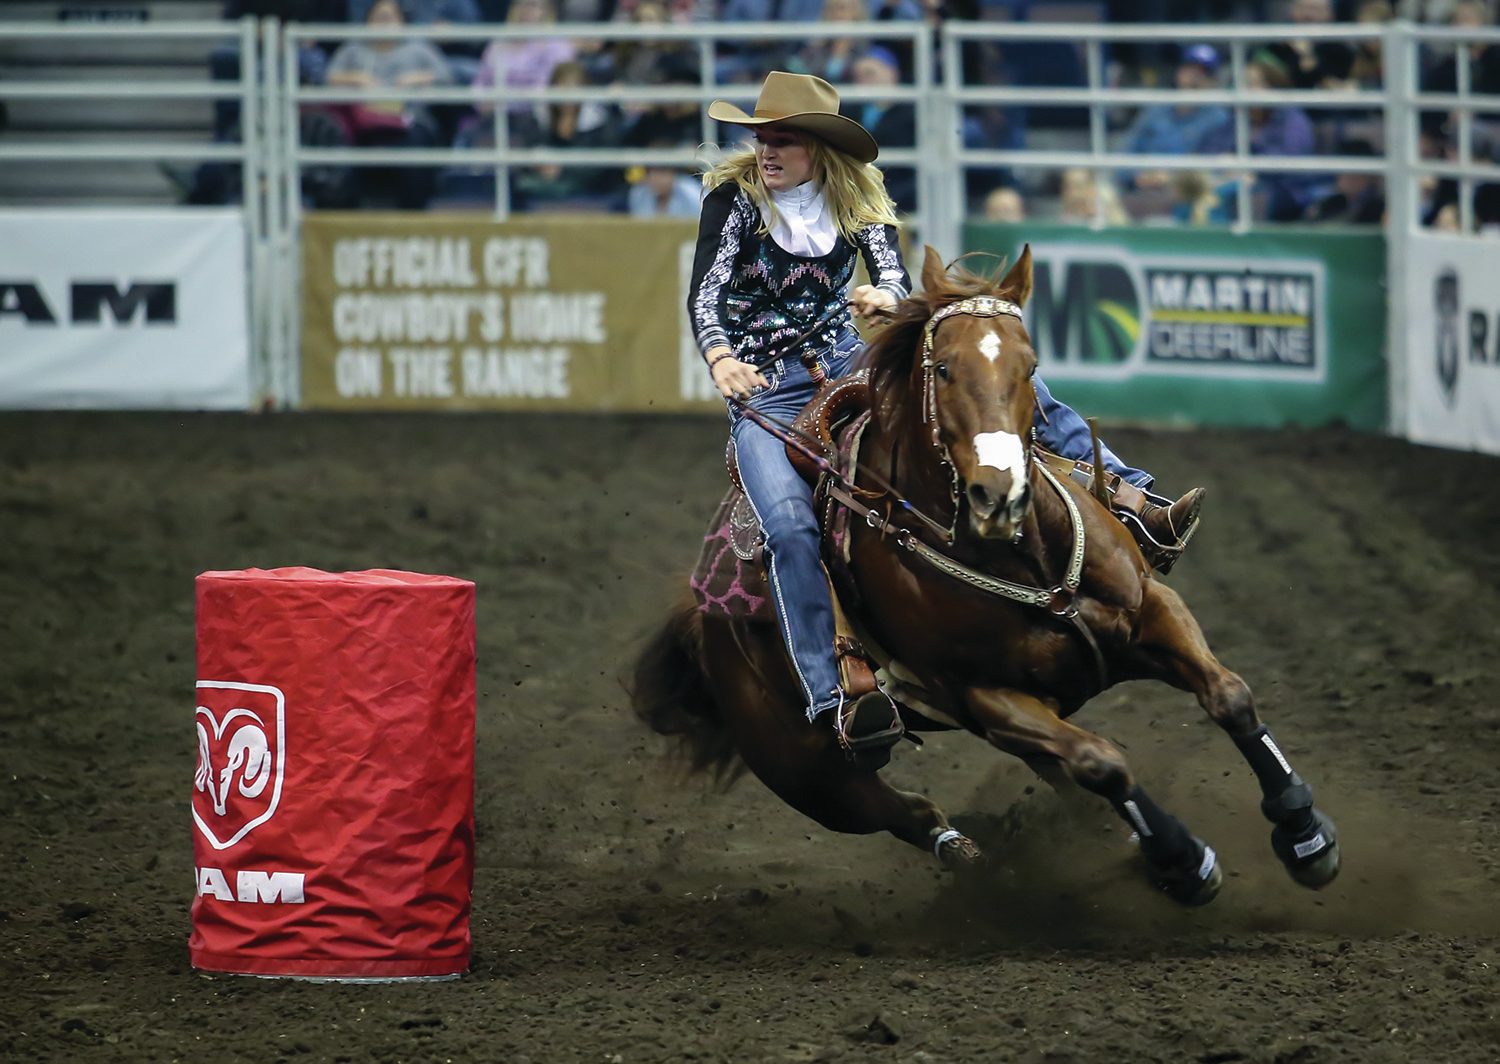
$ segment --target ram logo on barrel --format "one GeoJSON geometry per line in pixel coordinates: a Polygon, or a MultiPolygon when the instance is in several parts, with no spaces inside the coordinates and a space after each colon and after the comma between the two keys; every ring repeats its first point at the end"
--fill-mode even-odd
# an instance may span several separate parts
{"type": "Polygon", "coordinates": [[[223,681],[199,681],[195,722],[198,753],[194,779],[193,816],[200,831],[216,850],[232,847],[252,829],[271,818],[279,804],[285,770],[285,698],[279,688],[223,681]]]}
{"type": "MultiPolygon", "coordinates": [[[[206,790],[218,815],[225,815],[227,798],[237,775],[239,794],[251,798],[258,797],[265,789],[270,779],[272,764],[271,754],[263,723],[250,710],[236,709],[229,714],[222,726],[227,728],[230,721],[237,717],[247,717],[255,723],[242,723],[233,732],[227,748],[227,763],[215,773],[209,731],[201,718],[197,723],[199,758],[194,787],[201,792],[206,790]]],[[[199,706],[198,713],[212,720],[212,714],[207,708],[199,706]]]]}

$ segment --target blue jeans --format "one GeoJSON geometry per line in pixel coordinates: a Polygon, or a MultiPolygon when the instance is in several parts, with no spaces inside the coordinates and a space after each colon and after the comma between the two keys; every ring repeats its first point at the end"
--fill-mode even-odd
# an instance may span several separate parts
{"type": "MultiPolygon", "coordinates": [[[[785,444],[730,404],[731,431],[742,484],[765,534],[765,553],[771,594],[781,634],[791,657],[810,721],[842,700],[834,649],[835,635],[832,601],[821,559],[819,522],[813,507],[812,489],[791,466],[785,444]]],[[[798,357],[789,355],[761,369],[770,385],[756,390],[748,402],[754,411],[789,424],[817,391],[798,357]]],[[[851,332],[818,358],[829,379],[846,374],[851,359],[862,347],[858,335],[851,332]]]]}
{"type": "MultiPolygon", "coordinates": [[[[1034,377],[1033,382],[1041,412],[1035,419],[1038,440],[1046,449],[1070,459],[1093,462],[1091,439],[1087,423],[1074,411],[1054,398],[1040,377],[1034,377]],[[1045,413],[1045,423],[1040,415],[1045,413]]],[[[1128,482],[1144,490],[1151,490],[1155,478],[1145,471],[1126,466],[1101,438],[1101,453],[1106,470],[1119,475],[1128,482]]]]}

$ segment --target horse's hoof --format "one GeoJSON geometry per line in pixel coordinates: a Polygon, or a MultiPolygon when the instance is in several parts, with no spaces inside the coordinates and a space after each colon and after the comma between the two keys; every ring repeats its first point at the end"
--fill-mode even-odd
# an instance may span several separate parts
{"type": "Polygon", "coordinates": [[[964,835],[956,833],[944,839],[936,848],[936,856],[945,869],[956,871],[973,868],[981,864],[984,859],[983,853],[974,841],[964,835]]]}
{"type": "Polygon", "coordinates": [[[1331,819],[1317,809],[1312,809],[1314,825],[1312,832],[1304,833],[1300,839],[1292,838],[1279,824],[1272,831],[1272,849],[1282,861],[1292,879],[1300,885],[1313,889],[1321,889],[1333,881],[1340,872],[1341,858],[1336,829],[1331,819]]]}
{"type": "Polygon", "coordinates": [[[1150,865],[1152,883],[1176,902],[1187,907],[1200,907],[1213,901],[1223,886],[1223,874],[1217,856],[1211,847],[1200,843],[1202,850],[1195,860],[1185,865],[1169,868],[1150,865]]]}

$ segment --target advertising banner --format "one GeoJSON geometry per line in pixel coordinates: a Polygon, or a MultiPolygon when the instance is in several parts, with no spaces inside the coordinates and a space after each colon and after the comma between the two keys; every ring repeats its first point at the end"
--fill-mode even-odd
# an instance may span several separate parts
{"type": "Polygon", "coordinates": [[[0,211],[0,408],[248,409],[251,401],[244,221],[239,210],[147,210],[63,208],[0,211]]]}
{"type": "Polygon", "coordinates": [[[303,224],[303,405],[316,409],[555,409],[601,411],[718,410],[718,400],[687,327],[685,307],[697,223],[608,216],[533,216],[500,222],[455,214],[324,213],[308,215],[303,224]]]}
{"type": "Polygon", "coordinates": [[[1408,436],[1420,442],[1500,454],[1500,278],[1495,269],[1497,244],[1484,238],[1417,234],[1409,238],[1406,279],[1406,419],[1408,436]]]}
{"type": "Polygon", "coordinates": [[[974,224],[966,228],[965,249],[1014,257],[1028,241],[1034,256],[1034,289],[1025,317],[1045,377],[1058,396],[1086,413],[1131,420],[1274,427],[1289,423],[1312,425],[1337,421],[1372,430],[1384,428],[1386,410],[1384,240],[1380,234],[1339,231],[1260,231],[1236,235],[1225,230],[1132,228],[1102,230],[1027,223],[1023,225],[974,224]]]}

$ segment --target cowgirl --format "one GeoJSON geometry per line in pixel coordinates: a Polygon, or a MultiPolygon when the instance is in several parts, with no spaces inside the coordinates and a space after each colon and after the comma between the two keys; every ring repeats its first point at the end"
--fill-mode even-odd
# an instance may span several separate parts
{"type": "MultiPolygon", "coordinates": [[[[849,310],[867,318],[909,294],[910,282],[900,258],[894,207],[876,167],[877,142],[860,124],[838,114],[839,96],[825,80],[809,76],[772,71],[763,86],[753,115],[720,100],[709,107],[710,118],[754,129],[754,144],[730,154],[707,172],[688,308],[697,340],[721,395],[750,401],[756,411],[786,423],[793,420],[816,390],[799,356],[810,349],[828,378],[844,375],[861,343],[849,310]],[[858,253],[863,256],[872,284],[858,286],[845,298],[858,253]]],[[[899,740],[901,728],[884,696],[873,694],[851,703],[839,686],[832,603],[820,556],[819,531],[810,488],[791,466],[784,443],[731,406],[731,432],[741,480],[765,535],[765,554],[775,611],[811,720],[827,713],[844,747],[853,750],[881,747],[899,740]]],[[[1078,415],[1054,399],[1037,380],[1038,397],[1046,419],[1037,423],[1043,445],[1072,458],[1091,458],[1089,431],[1078,415]]],[[[1196,489],[1171,506],[1157,506],[1137,491],[1136,515],[1149,534],[1168,546],[1196,515],[1202,492],[1196,489]]],[[[1125,487],[1150,488],[1150,474],[1126,467],[1106,448],[1106,467],[1123,475],[1125,487]]]]}
{"type": "MultiPolygon", "coordinates": [[[[754,144],[728,155],[707,173],[688,309],[698,342],[721,394],[751,400],[758,412],[789,423],[816,391],[799,355],[811,349],[828,379],[844,374],[861,343],[851,321],[850,308],[863,317],[893,306],[910,292],[910,283],[899,254],[894,206],[874,165],[878,144],[861,125],[838,114],[839,96],[827,82],[813,76],[773,72],[765,80],[753,116],[723,101],[710,105],[709,117],[754,129],[754,144]],[[859,286],[846,296],[859,253],[874,284],[859,286]],[[802,334],[802,348],[783,350],[802,334]]],[[[811,720],[827,714],[847,749],[895,743],[901,732],[888,700],[878,695],[849,703],[840,688],[834,649],[835,631],[831,599],[819,552],[819,530],[809,487],[789,464],[785,444],[731,407],[732,436],[742,484],[764,531],[769,581],[779,623],[811,720]]]]}

